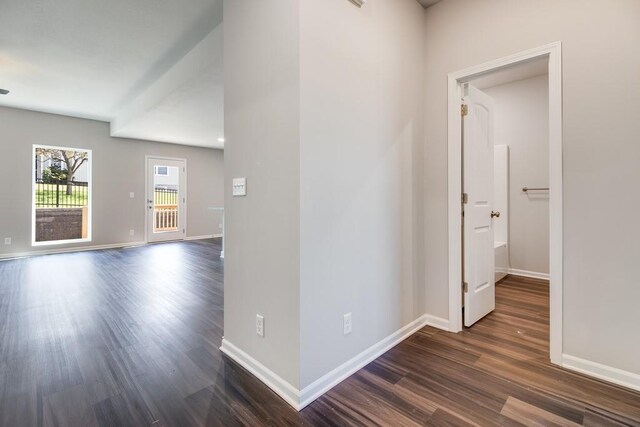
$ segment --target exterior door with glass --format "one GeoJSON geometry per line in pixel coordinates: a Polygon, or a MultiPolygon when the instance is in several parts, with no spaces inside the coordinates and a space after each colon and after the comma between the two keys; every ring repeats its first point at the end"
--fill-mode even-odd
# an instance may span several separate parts
{"type": "Polygon", "coordinates": [[[168,159],[149,157],[147,161],[147,195],[146,199],[147,221],[147,242],[155,242],[181,240],[185,238],[186,234],[186,160],[168,159]]]}

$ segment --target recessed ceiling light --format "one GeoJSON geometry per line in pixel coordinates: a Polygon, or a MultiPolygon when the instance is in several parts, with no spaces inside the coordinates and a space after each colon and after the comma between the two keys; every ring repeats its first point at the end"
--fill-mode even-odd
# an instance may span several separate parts
{"type": "Polygon", "coordinates": [[[5,89],[0,89],[0,95],[7,95],[10,91],[5,89]]]}
{"type": "Polygon", "coordinates": [[[224,137],[220,137],[219,139],[218,137],[218,142],[223,143],[225,142],[225,138],[224,137]]]}

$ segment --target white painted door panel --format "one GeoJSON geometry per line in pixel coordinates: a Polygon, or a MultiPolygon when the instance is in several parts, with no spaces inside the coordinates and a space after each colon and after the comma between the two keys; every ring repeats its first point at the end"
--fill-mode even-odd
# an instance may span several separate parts
{"type": "Polygon", "coordinates": [[[463,262],[464,280],[467,285],[464,295],[464,325],[470,326],[495,309],[495,295],[494,232],[492,220],[494,182],[493,101],[489,96],[472,86],[468,85],[464,102],[467,107],[467,113],[463,120],[463,190],[467,195],[467,202],[463,207],[464,212],[463,225],[463,262]]]}

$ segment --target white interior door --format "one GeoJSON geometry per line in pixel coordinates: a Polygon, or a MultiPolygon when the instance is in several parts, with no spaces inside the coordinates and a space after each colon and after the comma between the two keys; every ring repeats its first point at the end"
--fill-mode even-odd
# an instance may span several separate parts
{"type": "Polygon", "coordinates": [[[464,301],[464,325],[470,326],[495,309],[495,277],[494,250],[493,207],[494,175],[493,102],[490,97],[469,84],[465,89],[464,105],[466,105],[466,115],[463,116],[463,191],[467,196],[463,208],[463,275],[465,284],[464,301]]]}
{"type": "Polygon", "coordinates": [[[173,160],[149,157],[147,161],[147,242],[157,242],[184,239],[186,234],[186,162],[182,160],[173,160]]]}

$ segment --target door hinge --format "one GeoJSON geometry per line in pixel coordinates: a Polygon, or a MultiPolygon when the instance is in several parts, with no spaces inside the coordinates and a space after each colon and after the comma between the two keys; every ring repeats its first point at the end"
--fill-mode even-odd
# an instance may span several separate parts
{"type": "Polygon", "coordinates": [[[468,292],[468,284],[467,282],[463,282],[463,292],[466,293],[468,292]]]}
{"type": "Polygon", "coordinates": [[[462,202],[463,204],[467,204],[468,202],[468,193],[462,193],[462,202]]]}
{"type": "Polygon", "coordinates": [[[466,104],[462,104],[461,107],[461,114],[463,117],[467,115],[468,115],[468,106],[466,104]]]}

